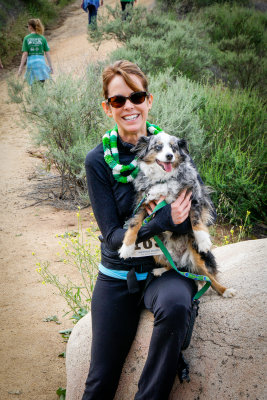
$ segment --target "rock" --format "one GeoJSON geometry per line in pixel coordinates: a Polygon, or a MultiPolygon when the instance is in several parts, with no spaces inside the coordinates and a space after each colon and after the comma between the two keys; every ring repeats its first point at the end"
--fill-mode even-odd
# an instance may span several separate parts
{"type": "MultiPolygon", "coordinates": [[[[185,358],[190,364],[190,383],[180,384],[178,377],[174,384],[169,400],[234,400],[250,399],[255,400],[262,400],[267,397],[264,391],[266,357],[264,353],[264,331],[266,327],[264,316],[266,305],[266,284],[264,267],[267,259],[267,239],[263,239],[233,244],[215,249],[214,254],[220,266],[219,280],[228,287],[233,287],[238,291],[234,298],[222,298],[210,289],[201,299],[199,315],[196,321],[190,346],[184,353],[185,358]]],[[[80,400],[82,396],[90,362],[91,322],[89,314],[80,320],[73,330],[67,346],[66,362],[67,378],[67,400],[80,400]]],[[[133,400],[137,389],[138,380],[145,362],[153,326],[153,315],[145,310],[142,314],[137,334],[124,366],[115,400],[133,400]]]]}

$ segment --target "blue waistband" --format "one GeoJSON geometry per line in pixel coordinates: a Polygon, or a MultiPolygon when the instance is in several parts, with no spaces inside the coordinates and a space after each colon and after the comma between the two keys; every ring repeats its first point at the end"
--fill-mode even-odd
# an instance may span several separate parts
{"type": "MultiPolygon", "coordinates": [[[[105,267],[101,264],[99,264],[99,271],[104,274],[111,277],[124,280],[127,280],[127,277],[128,271],[120,270],[113,270],[105,267]]],[[[145,280],[147,277],[148,273],[146,272],[144,273],[136,273],[135,272],[137,281],[145,280]]]]}

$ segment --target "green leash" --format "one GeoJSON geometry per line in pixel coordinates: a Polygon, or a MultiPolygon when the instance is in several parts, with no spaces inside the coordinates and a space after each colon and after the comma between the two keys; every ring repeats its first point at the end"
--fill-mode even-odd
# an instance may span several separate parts
{"type": "MultiPolygon", "coordinates": [[[[181,275],[188,278],[198,281],[202,281],[206,282],[204,286],[197,292],[193,299],[194,300],[196,300],[200,298],[207,290],[211,285],[211,281],[209,277],[201,275],[191,274],[193,273],[179,271],[176,266],[169,252],[162,242],[159,238],[158,236],[154,236],[154,238],[156,242],[167,259],[174,270],[181,275]]],[[[163,201],[158,204],[157,205],[154,209],[152,213],[143,221],[143,225],[150,221],[154,213],[155,213],[160,209],[166,205],[168,204],[163,200],[163,201]]],[[[134,211],[134,214],[140,206],[143,202],[144,202],[145,198],[145,196],[138,205],[134,211]]]]}

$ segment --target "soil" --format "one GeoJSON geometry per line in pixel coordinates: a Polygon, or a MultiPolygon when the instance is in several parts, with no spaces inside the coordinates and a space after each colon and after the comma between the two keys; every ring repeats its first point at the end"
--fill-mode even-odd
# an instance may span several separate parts
{"type": "MultiPolygon", "coordinates": [[[[8,104],[7,81],[8,76],[5,70],[0,70],[0,133],[1,155],[0,171],[1,181],[1,210],[0,229],[1,253],[0,286],[1,290],[0,305],[2,313],[0,332],[0,400],[18,399],[23,400],[54,400],[58,398],[56,391],[59,387],[66,387],[65,360],[57,356],[64,351],[66,344],[58,331],[73,327],[72,321],[67,317],[62,317],[68,309],[64,299],[57,294],[57,289],[50,285],[42,285],[42,279],[36,271],[36,260],[50,261],[59,276],[69,273],[71,278],[77,277],[78,272],[70,270],[69,266],[59,261],[56,253],[61,250],[56,235],[77,229],[77,220],[76,211],[59,209],[44,203],[37,204],[28,196],[33,190],[43,169],[42,159],[30,156],[37,152],[31,141],[27,127],[21,127],[19,110],[17,104],[8,104]],[[42,320],[55,315],[59,318],[60,325],[53,322],[46,322],[42,320]]],[[[78,75],[87,63],[102,59],[118,45],[113,41],[104,42],[97,51],[87,40],[87,15],[80,7],[81,0],[77,1],[65,10],[65,19],[62,24],[51,31],[47,36],[51,51],[51,56],[55,70],[54,79],[62,71],[78,75]]],[[[90,207],[81,211],[81,217],[85,226],[90,224],[90,207]]],[[[149,5],[153,2],[148,0],[138,0],[141,4],[149,5]]],[[[114,5],[116,0],[106,0],[105,4],[114,5]]],[[[17,68],[8,73],[15,76],[17,68]]]]}

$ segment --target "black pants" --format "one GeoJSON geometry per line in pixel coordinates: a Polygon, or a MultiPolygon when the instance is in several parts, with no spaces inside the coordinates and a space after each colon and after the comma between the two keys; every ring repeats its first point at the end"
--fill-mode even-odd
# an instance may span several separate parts
{"type": "Polygon", "coordinates": [[[97,12],[97,8],[93,5],[88,5],[88,23],[91,24],[95,24],[96,26],[97,12]]]}
{"type": "Polygon", "coordinates": [[[121,6],[123,14],[123,15],[122,19],[125,20],[126,20],[126,19],[129,14],[129,13],[125,11],[126,9],[126,7],[133,7],[134,2],[121,1],[121,6]]]}
{"type": "MultiPolygon", "coordinates": [[[[126,281],[110,278],[100,273],[97,280],[92,299],[92,327],[93,331],[90,368],[85,390],[82,400],[112,400],[115,395],[124,361],[128,353],[136,333],[141,309],[140,304],[140,294],[129,294],[126,281]]],[[[177,370],[178,358],[188,325],[192,301],[196,288],[195,282],[187,278],[182,277],[172,270],[165,273],[151,282],[145,290],[143,302],[146,308],[154,314],[154,326],[147,359],[138,386],[138,391],[134,400],[167,400],[173,385],[177,370]]],[[[140,288],[144,287],[144,282],[140,282],[140,288]]]]}

